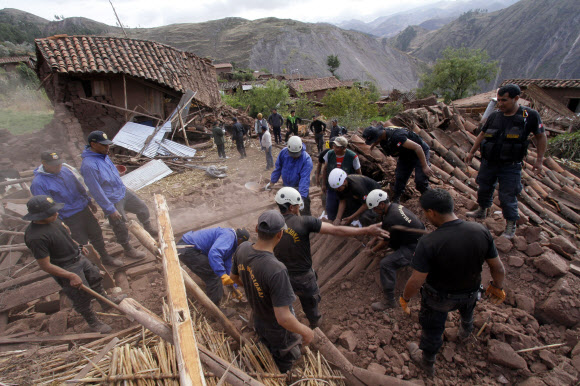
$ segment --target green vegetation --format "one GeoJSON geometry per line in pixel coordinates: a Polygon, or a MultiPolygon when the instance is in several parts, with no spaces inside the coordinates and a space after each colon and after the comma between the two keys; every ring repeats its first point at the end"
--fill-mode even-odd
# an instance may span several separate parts
{"type": "Polygon", "coordinates": [[[438,59],[433,67],[431,72],[424,73],[421,77],[421,81],[423,85],[419,90],[419,97],[425,97],[434,93],[440,94],[444,97],[445,103],[458,99],[465,98],[471,93],[476,93],[479,89],[478,82],[482,80],[491,81],[493,77],[498,71],[498,65],[497,61],[490,61],[486,51],[477,49],[469,49],[464,47],[456,49],[448,47],[442,52],[442,57],[438,59]]]}
{"type": "Polygon", "coordinates": [[[580,131],[575,131],[577,132],[571,133],[561,134],[549,140],[548,150],[548,154],[554,156],[561,158],[568,159],[574,161],[580,161],[580,131]]]}
{"type": "Polygon", "coordinates": [[[389,102],[382,106],[379,110],[379,114],[387,120],[404,111],[404,107],[402,103],[395,101],[393,102],[389,102]]]}
{"type": "Polygon", "coordinates": [[[333,76],[337,77],[335,73],[338,69],[340,66],[340,60],[339,60],[337,55],[329,55],[327,58],[327,63],[328,69],[332,74],[333,76]]]}
{"type": "Polygon", "coordinates": [[[249,115],[256,116],[259,112],[267,116],[271,109],[275,107],[279,108],[280,115],[286,107],[289,101],[289,94],[288,87],[283,83],[275,79],[271,79],[262,87],[253,87],[251,90],[243,92],[240,88],[235,95],[225,95],[222,97],[225,103],[235,108],[245,109],[250,106],[249,115]]]}
{"type": "Polygon", "coordinates": [[[378,109],[374,99],[375,95],[368,89],[356,87],[346,88],[340,88],[327,92],[321,102],[325,105],[322,109],[322,113],[328,117],[337,118],[342,126],[353,129],[366,126],[372,118],[378,114],[378,109]]]}
{"type": "Polygon", "coordinates": [[[407,51],[409,47],[412,40],[416,37],[417,33],[413,26],[409,26],[404,30],[396,37],[395,46],[397,48],[402,51],[407,51]]]}
{"type": "Polygon", "coordinates": [[[0,57],[24,56],[29,55],[34,55],[34,49],[31,43],[14,44],[9,41],[5,41],[0,43],[0,57]]]}
{"type": "Polygon", "coordinates": [[[0,128],[9,130],[12,133],[17,135],[37,131],[41,129],[51,121],[53,117],[53,110],[29,111],[20,111],[8,109],[0,109],[0,128]]]}

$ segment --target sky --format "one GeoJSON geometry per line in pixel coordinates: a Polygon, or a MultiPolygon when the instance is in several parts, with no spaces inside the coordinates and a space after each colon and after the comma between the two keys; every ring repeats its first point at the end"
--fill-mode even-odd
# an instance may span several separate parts
{"type": "MultiPolygon", "coordinates": [[[[286,18],[307,22],[328,22],[333,23],[353,19],[357,19],[369,22],[381,16],[385,16],[422,5],[437,2],[437,0],[406,0],[402,6],[400,0],[164,0],[112,0],[123,25],[129,27],[153,27],[178,23],[194,23],[230,17],[239,17],[252,20],[268,17],[286,18]]],[[[117,24],[111,5],[108,0],[0,0],[0,8],[16,8],[53,21],[56,15],[67,17],[84,17],[113,26],[117,24]]]]}

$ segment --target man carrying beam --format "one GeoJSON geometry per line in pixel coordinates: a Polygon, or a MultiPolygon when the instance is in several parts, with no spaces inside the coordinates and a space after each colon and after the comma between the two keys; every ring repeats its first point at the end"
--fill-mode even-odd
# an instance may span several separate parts
{"type": "MultiPolygon", "coordinates": [[[[95,332],[108,333],[112,330],[110,326],[100,321],[91,307],[92,296],[80,289],[83,284],[98,293],[108,298],[102,285],[102,279],[99,269],[86,258],[87,251],[74,241],[69,230],[58,217],[58,211],[65,206],[61,203],[55,203],[51,197],[44,195],[39,195],[31,198],[27,203],[28,213],[22,218],[31,222],[25,232],[25,243],[32,252],[40,268],[51,275],[63,289],[63,293],[71,299],[74,308],[87,322],[91,330],[95,332]]],[[[116,303],[120,302],[126,295],[123,295],[116,299],[108,299],[116,303]]],[[[109,308],[108,304],[102,302],[101,306],[105,310],[109,308]]]]}
{"type": "Polygon", "coordinates": [[[394,294],[396,282],[397,270],[410,265],[418,241],[422,234],[412,232],[413,229],[424,230],[425,226],[417,217],[413,212],[399,204],[389,202],[388,194],[379,188],[370,192],[366,199],[366,205],[382,218],[382,228],[390,232],[390,236],[389,240],[375,238],[368,243],[367,247],[372,249],[375,253],[389,246],[395,251],[387,255],[380,261],[380,278],[383,291],[385,297],[384,302],[377,302],[372,304],[372,308],[377,311],[395,307],[396,303],[394,294]],[[394,225],[405,226],[403,227],[411,228],[410,231],[404,231],[392,229],[394,225]]]}
{"type": "Polygon", "coordinates": [[[318,308],[321,298],[316,275],[312,267],[311,247],[309,238],[311,233],[331,234],[336,236],[349,237],[370,234],[368,235],[387,237],[388,233],[380,228],[379,224],[364,228],[345,226],[336,226],[311,216],[301,216],[300,211],[303,204],[302,198],[297,190],[289,187],[284,187],[278,191],[275,199],[280,211],[284,217],[287,227],[284,231],[282,239],[274,251],[277,259],[284,263],[288,269],[293,290],[300,300],[304,312],[309,321],[312,328],[320,326],[322,316],[318,308]]]}
{"type": "Polygon", "coordinates": [[[185,233],[177,245],[186,245],[187,247],[179,250],[179,258],[188,268],[202,279],[206,285],[206,294],[218,307],[223,295],[223,285],[233,285],[234,283],[229,275],[232,267],[232,256],[240,244],[249,239],[249,233],[245,228],[237,229],[216,227],[197,231],[192,231],[185,233]]]}
{"type": "Polygon", "coordinates": [[[249,303],[252,309],[254,325],[257,334],[270,351],[280,371],[284,374],[291,369],[293,364],[301,355],[300,344],[309,344],[315,335],[312,330],[298,321],[294,314],[292,306],[295,298],[286,266],[274,257],[274,249],[283,237],[286,226],[284,218],[280,213],[274,210],[269,210],[260,215],[256,229],[258,236],[258,241],[254,244],[246,242],[240,246],[233,257],[232,280],[239,285],[243,286],[249,303]]]}

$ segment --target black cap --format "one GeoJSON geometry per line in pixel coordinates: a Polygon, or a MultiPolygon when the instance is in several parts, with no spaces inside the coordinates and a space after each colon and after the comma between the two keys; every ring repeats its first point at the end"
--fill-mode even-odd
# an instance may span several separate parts
{"type": "Polygon", "coordinates": [[[51,166],[55,165],[59,165],[63,163],[63,161],[58,154],[59,153],[49,151],[45,151],[41,153],[41,161],[46,164],[51,166]]]}
{"type": "Polygon", "coordinates": [[[264,125],[262,125],[261,128],[262,131],[268,130],[268,127],[264,125]]]}
{"type": "Polygon", "coordinates": [[[250,235],[248,231],[244,228],[239,228],[237,229],[236,230],[236,235],[237,239],[241,239],[244,241],[248,241],[250,237],[250,235]]]}
{"type": "Polygon", "coordinates": [[[21,218],[28,221],[34,221],[43,220],[50,217],[64,207],[64,203],[55,203],[53,199],[50,196],[42,195],[31,197],[31,199],[27,202],[27,208],[29,213],[21,218]]]}
{"type": "Polygon", "coordinates": [[[364,129],[362,136],[365,140],[366,145],[371,145],[377,141],[380,135],[382,129],[377,128],[377,127],[370,126],[364,129]]]}
{"type": "Polygon", "coordinates": [[[112,141],[108,139],[107,134],[106,134],[102,131],[94,131],[89,134],[87,141],[89,145],[93,142],[95,142],[104,145],[109,145],[113,143],[112,141]]]}
{"type": "Polygon", "coordinates": [[[271,234],[277,233],[281,230],[287,229],[287,227],[283,215],[279,211],[275,210],[268,210],[260,215],[258,221],[258,231],[271,234]]]}

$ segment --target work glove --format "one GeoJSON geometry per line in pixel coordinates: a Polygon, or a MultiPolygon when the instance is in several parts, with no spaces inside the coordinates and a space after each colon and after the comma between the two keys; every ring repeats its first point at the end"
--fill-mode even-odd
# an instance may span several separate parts
{"type": "Polygon", "coordinates": [[[506,296],[506,294],[504,290],[495,286],[494,286],[492,282],[491,281],[488,287],[487,286],[486,293],[484,294],[490,298],[490,302],[493,304],[500,304],[505,300],[506,296]]]}
{"type": "Polygon", "coordinates": [[[403,311],[407,314],[410,315],[411,312],[408,306],[408,302],[401,296],[399,300],[399,302],[403,311]]]}
{"type": "Polygon", "coordinates": [[[234,283],[233,281],[228,274],[224,274],[221,276],[221,280],[223,284],[224,285],[234,285],[234,283]]]}
{"type": "Polygon", "coordinates": [[[243,299],[243,294],[240,290],[236,284],[234,284],[233,287],[232,296],[236,299],[240,301],[243,299]]]}

